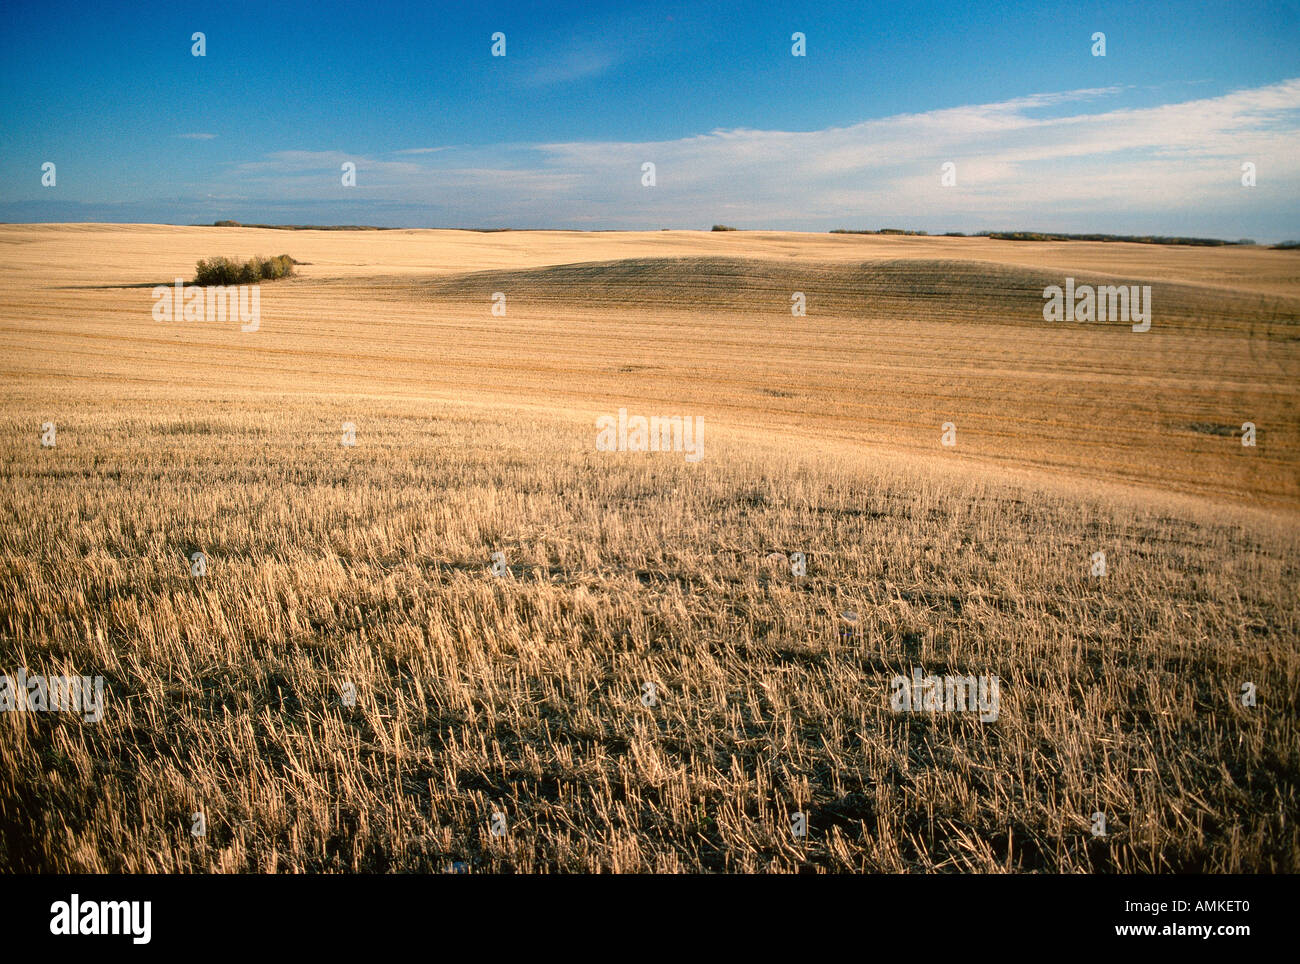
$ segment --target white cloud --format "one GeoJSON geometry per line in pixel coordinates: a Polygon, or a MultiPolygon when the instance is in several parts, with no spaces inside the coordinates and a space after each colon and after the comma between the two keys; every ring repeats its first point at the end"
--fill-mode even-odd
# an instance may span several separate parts
{"type": "Polygon", "coordinates": [[[338,196],[339,166],[346,159],[357,162],[357,188],[349,198],[369,197],[434,212],[439,223],[475,225],[587,225],[607,227],[693,226],[723,219],[754,227],[878,227],[882,218],[911,219],[908,227],[937,222],[954,229],[1054,226],[1064,230],[1122,230],[1136,220],[1228,223],[1233,236],[1267,233],[1251,224],[1260,215],[1295,218],[1300,197],[1300,79],[1264,87],[1156,107],[1097,109],[1125,92],[1120,87],[1038,94],[1001,102],[895,116],[814,131],[725,129],[664,142],[572,142],[411,149],[394,154],[432,156],[398,161],[329,152],[284,151],[235,169],[239,189],[257,187],[278,200],[320,201],[338,196]],[[1259,188],[1241,188],[1239,167],[1247,159],[1258,166],[1259,188]],[[957,165],[957,187],[940,187],[940,164],[951,160],[957,165]],[[641,187],[641,163],[656,163],[657,187],[641,187]]]}

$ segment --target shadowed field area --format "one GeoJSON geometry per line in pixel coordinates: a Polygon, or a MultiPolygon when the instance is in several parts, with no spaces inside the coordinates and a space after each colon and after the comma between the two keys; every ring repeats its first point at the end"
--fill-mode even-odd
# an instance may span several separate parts
{"type": "Polygon", "coordinates": [[[455,860],[476,870],[1293,871],[1297,868],[1300,476],[1300,263],[1292,251],[758,233],[283,232],[155,226],[1,225],[0,237],[3,495],[0,499],[0,671],[105,676],[103,721],[61,713],[0,713],[0,865],[11,870],[444,870],[455,860]],[[260,326],[153,321],[150,285],[191,278],[198,258],[286,251],[300,262],[293,277],[262,286],[260,326]],[[1153,326],[1043,322],[1042,290],[1070,275],[1080,284],[1150,284],[1153,326]],[[891,711],[891,678],[927,673],[1000,678],[998,719],[891,711]],[[596,451],[595,419],[619,410],[703,418],[703,455],[596,451]],[[808,813],[808,836],[791,836],[793,811],[808,813]],[[806,294],[807,316],[791,316],[791,293],[806,294]],[[1089,832],[1096,811],[1107,813],[1107,837],[1089,832]],[[57,446],[41,447],[44,422],[57,425],[57,446]],[[342,423],[355,424],[356,447],[340,445],[342,423]],[[939,445],[945,422],[956,425],[956,447],[939,445]],[[192,552],[206,553],[207,573],[191,575],[192,552]],[[1257,425],[1257,446],[1241,445],[1245,421],[1257,425]]]}

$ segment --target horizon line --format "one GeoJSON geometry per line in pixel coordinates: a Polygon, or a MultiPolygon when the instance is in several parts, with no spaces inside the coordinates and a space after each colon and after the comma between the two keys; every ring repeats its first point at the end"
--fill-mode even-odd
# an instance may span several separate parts
{"type": "Polygon", "coordinates": [[[270,230],[366,231],[460,231],[474,233],[538,232],[575,233],[638,233],[671,232],[715,233],[840,234],[897,237],[956,238],[981,238],[1027,242],[1067,241],[1109,243],[1131,243],[1194,246],[1260,247],[1286,250],[1300,247],[1300,241],[1289,239],[1275,241],[1176,235],[1141,234],[1113,234],[1106,232],[1061,232],[1048,230],[988,229],[972,232],[951,231],[939,232],[898,228],[808,230],[717,225],[706,228],[577,228],[555,227],[482,227],[405,225],[391,226],[348,224],[280,224],[235,222],[232,218],[214,222],[194,223],[135,221],[0,221],[0,226],[48,225],[53,226],[102,225],[126,227],[141,226],[210,228],[214,227],[270,230]]]}

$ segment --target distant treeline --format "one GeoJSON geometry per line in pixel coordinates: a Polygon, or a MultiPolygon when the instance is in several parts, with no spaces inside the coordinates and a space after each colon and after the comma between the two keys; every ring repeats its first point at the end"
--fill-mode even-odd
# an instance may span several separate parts
{"type": "MultiPolygon", "coordinates": [[[[357,225],[319,225],[245,224],[232,220],[221,220],[213,222],[212,226],[223,227],[240,227],[281,230],[361,231],[406,230],[406,228],[357,225]]],[[[462,230],[485,233],[503,232],[517,230],[512,228],[453,228],[452,230],[462,230]]]]}
{"type": "MultiPolygon", "coordinates": [[[[841,229],[832,229],[829,233],[840,234],[888,235],[928,236],[928,232],[899,229],[885,228],[876,230],[865,229],[861,230],[841,229]]],[[[950,232],[942,236],[967,236],[959,232],[950,232]]]]}
{"type": "MultiPolygon", "coordinates": [[[[968,234],[961,232],[947,232],[936,236],[951,237],[987,237],[993,239],[1019,241],[1087,241],[1120,242],[1173,245],[1214,246],[1237,245],[1254,245],[1255,241],[1248,239],[1233,241],[1206,238],[1099,234],[1076,234],[1020,231],[1008,232],[981,231],[968,234]]],[[[830,233],[847,234],[929,236],[929,232],[885,228],[877,230],[863,230],[833,229],[830,233]]],[[[1278,249],[1300,246],[1300,242],[1287,241],[1270,247],[1278,249]]]]}
{"type": "MultiPolygon", "coordinates": [[[[952,237],[984,237],[1000,240],[1025,241],[1090,241],[1202,246],[1255,245],[1252,239],[1233,241],[1206,238],[1096,234],[1075,234],[1019,231],[1009,232],[980,231],[967,234],[963,232],[946,232],[933,236],[952,237]]],[[[232,220],[220,220],[212,224],[218,227],[241,227],[282,230],[363,231],[402,230],[398,228],[357,225],[301,225],[245,224],[232,220]]],[[[873,230],[833,229],[829,232],[835,234],[930,236],[929,232],[890,228],[873,230]]],[[[504,232],[529,229],[501,228],[455,228],[461,230],[484,233],[504,232]]],[[[1300,249],[1300,241],[1285,241],[1269,246],[1273,249],[1300,249]]],[[[714,224],[712,231],[737,231],[736,227],[723,224],[714,224]]]]}
{"type": "Polygon", "coordinates": [[[285,225],[263,224],[245,224],[232,220],[220,220],[214,222],[212,226],[223,227],[243,227],[265,229],[288,230],[330,230],[341,231],[352,230],[356,231],[369,230],[394,230],[390,228],[372,226],[350,225],[285,225]]]}
{"type": "Polygon", "coordinates": [[[1246,245],[1254,245],[1254,241],[1250,239],[1241,239],[1237,241],[1189,237],[1135,236],[1100,234],[1072,234],[1029,232],[981,232],[978,236],[986,236],[994,239],[1020,241],[1085,241],[1122,242],[1169,245],[1218,246],[1239,244],[1246,245]]]}

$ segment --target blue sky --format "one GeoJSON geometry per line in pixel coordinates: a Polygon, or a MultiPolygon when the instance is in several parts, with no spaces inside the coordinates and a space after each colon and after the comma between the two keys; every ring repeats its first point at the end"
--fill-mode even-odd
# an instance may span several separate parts
{"type": "Polygon", "coordinates": [[[941,3],[648,3],[184,4],[9,3],[0,18],[0,132],[0,220],[196,223],[225,218],[255,222],[441,227],[705,228],[718,221],[743,227],[815,230],[893,226],[929,230],[1026,229],[1251,237],[1263,241],[1300,237],[1300,6],[1296,3],[941,3]],[[506,34],[506,57],[489,55],[494,31],[506,34]],[[791,56],[793,32],[806,34],[807,56],[791,56]],[[191,56],[193,32],[206,34],[206,57],[191,56]],[[356,187],[342,186],[340,167],[356,163],[356,187]],[[1256,164],[1256,187],[1240,184],[1244,162],[1256,164]],[[55,187],[40,184],[45,161],[56,163],[55,187]],[[1095,31],[1106,34],[1106,57],[1091,55],[1095,31]],[[956,185],[941,185],[941,164],[955,164],[956,185]],[[656,186],[641,185],[643,163],[655,163],[656,186]]]}

